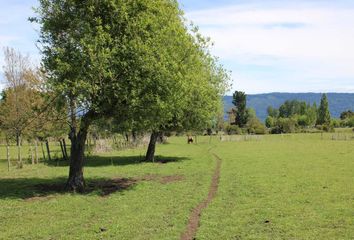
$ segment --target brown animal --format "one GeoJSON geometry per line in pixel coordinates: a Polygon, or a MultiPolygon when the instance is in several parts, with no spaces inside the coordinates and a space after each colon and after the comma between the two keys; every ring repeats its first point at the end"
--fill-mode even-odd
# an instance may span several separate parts
{"type": "Polygon", "coordinates": [[[189,136],[188,137],[188,144],[192,144],[194,142],[193,137],[189,136]]]}

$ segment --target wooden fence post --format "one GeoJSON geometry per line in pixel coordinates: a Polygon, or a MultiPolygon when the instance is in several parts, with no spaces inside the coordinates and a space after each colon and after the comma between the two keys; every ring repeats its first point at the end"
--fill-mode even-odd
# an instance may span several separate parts
{"type": "Polygon", "coordinates": [[[69,157],[68,157],[66,144],[65,139],[62,139],[64,151],[65,153],[66,158],[69,162],[69,157]]]}
{"type": "Polygon", "coordinates": [[[66,157],[64,149],[63,144],[61,139],[59,139],[60,147],[61,147],[62,157],[65,162],[67,160],[66,157]]]}

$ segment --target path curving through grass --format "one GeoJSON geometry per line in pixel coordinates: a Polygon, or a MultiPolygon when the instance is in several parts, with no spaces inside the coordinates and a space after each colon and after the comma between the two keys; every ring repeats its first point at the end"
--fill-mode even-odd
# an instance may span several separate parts
{"type": "Polygon", "coordinates": [[[190,215],[189,219],[188,224],[185,231],[181,236],[180,240],[194,240],[199,226],[200,220],[201,215],[203,210],[211,203],[214,198],[216,194],[218,189],[220,176],[220,172],[222,161],[222,159],[218,156],[216,154],[212,153],[212,154],[216,160],[216,165],[209,190],[208,196],[193,209],[190,215]]]}

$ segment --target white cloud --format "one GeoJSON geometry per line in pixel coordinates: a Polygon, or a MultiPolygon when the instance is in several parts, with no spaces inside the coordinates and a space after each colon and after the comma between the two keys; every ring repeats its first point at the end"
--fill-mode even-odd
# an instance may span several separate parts
{"type": "MultiPolygon", "coordinates": [[[[212,38],[215,43],[214,53],[225,61],[232,61],[255,66],[259,65],[288,70],[289,74],[282,73],[280,77],[284,78],[294,86],[301,83],[306,83],[310,87],[316,89],[311,80],[325,78],[337,78],[337,82],[332,81],[332,88],[325,82],[317,82],[317,88],[328,87],[328,92],[335,88],[334,84],[340,84],[340,78],[351,78],[354,84],[354,9],[349,8],[310,4],[305,3],[300,1],[298,5],[280,5],[269,8],[259,5],[230,6],[222,8],[197,11],[187,13],[187,18],[199,25],[202,33],[212,38]]],[[[250,76],[246,76],[240,80],[235,73],[234,77],[237,84],[249,89],[254,89],[264,85],[264,79],[255,79],[250,71],[250,76]]],[[[339,89],[354,89],[349,86],[338,86],[339,89]]],[[[231,66],[236,72],[238,66],[231,66]]]]}

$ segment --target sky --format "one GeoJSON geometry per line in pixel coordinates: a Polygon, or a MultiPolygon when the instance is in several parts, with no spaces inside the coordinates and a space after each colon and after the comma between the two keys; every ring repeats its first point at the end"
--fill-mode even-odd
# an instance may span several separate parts
{"type": "MultiPolygon", "coordinates": [[[[232,87],[229,93],[235,90],[242,90],[249,94],[275,92],[349,92],[354,93],[354,1],[350,0],[220,0],[180,0],[180,6],[184,11],[187,19],[200,27],[200,31],[203,35],[211,37],[214,44],[211,52],[218,57],[225,68],[231,71],[232,87]]],[[[0,0],[0,47],[9,46],[31,55],[34,60],[39,61],[40,56],[36,46],[36,40],[38,36],[37,27],[28,22],[27,18],[33,15],[31,7],[37,5],[37,0],[0,0]]],[[[3,66],[3,54],[0,52],[0,65],[3,66]]]]}

